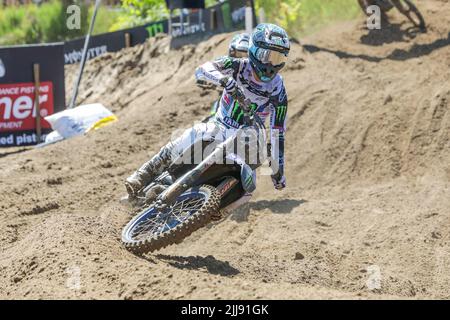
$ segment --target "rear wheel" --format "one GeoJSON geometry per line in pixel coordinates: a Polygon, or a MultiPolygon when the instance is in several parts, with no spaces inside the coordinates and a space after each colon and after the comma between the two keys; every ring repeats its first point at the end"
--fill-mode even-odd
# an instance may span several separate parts
{"type": "Polygon", "coordinates": [[[422,15],[416,6],[409,0],[392,0],[392,2],[397,9],[404,15],[417,27],[424,32],[426,31],[426,26],[425,21],[422,15]]]}
{"type": "Polygon", "coordinates": [[[393,6],[390,1],[386,0],[358,0],[358,2],[361,8],[366,15],[370,17],[371,13],[367,12],[367,8],[373,5],[375,5],[379,7],[383,15],[387,12],[391,10],[393,6]]]}
{"type": "Polygon", "coordinates": [[[358,2],[361,8],[365,15],[368,15],[367,10],[368,5],[366,1],[367,0],[358,0],[358,2]]]}
{"type": "Polygon", "coordinates": [[[215,188],[207,185],[201,185],[203,186],[190,189],[178,197],[173,205],[161,210],[157,209],[153,205],[145,209],[130,221],[123,230],[122,235],[122,241],[127,249],[137,254],[143,254],[154,251],[175,243],[179,243],[185,238],[200,228],[208,224],[211,220],[213,215],[219,211],[220,197],[215,188]]]}

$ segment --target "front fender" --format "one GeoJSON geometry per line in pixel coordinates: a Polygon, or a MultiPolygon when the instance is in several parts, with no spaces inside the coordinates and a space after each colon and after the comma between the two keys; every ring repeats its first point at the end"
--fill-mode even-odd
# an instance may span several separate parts
{"type": "Polygon", "coordinates": [[[244,189],[247,193],[252,193],[256,188],[256,172],[247,164],[243,161],[241,157],[240,157],[235,154],[229,154],[231,155],[227,155],[227,159],[233,161],[241,167],[240,175],[241,177],[241,183],[244,189]]]}

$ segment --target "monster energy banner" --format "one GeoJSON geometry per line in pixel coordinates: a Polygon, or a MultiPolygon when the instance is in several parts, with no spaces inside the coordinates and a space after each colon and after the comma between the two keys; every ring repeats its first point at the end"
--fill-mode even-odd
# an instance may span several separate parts
{"type": "MultiPolygon", "coordinates": [[[[225,28],[226,30],[237,29],[245,29],[245,8],[248,1],[242,0],[229,0],[228,2],[224,3],[221,7],[225,28]]],[[[250,1],[253,13],[253,21],[256,21],[256,18],[254,6],[254,2],[250,1]]]]}
{"type": "MultiPolygon", "coordinates": [[[[225,1],[201,11],[195,11],[182,17],[176,17],[173,19],[171,48],[175,49],[187,44],[194,44],[202,41],[214,34],[236,30],[245,29],[245,12],[247,4],[247,0],[230,0],[225,1]],[[183,24],[179,24],[182,18],[183,24]]],[[[253,5],[253,1],[250,1],[253,13],[253,21],[256,21],[255,12],[253,5]]]]}
{"type": "MultiPolygon", "coordinates": [[[[108,52],[116,52],[126,47],[127,45],[127,37],[129,37],[129,45],[132,46],[145,42],[149,38],[154,36],[159,33],[168,33],[168,24],[167,20],[150,23],[143,26],[97,35],[91,37],[87,54],[87,59],[92,59],[108,52]]],[[[81,59],[85,38],[80,38],[74,40],[65,42],[64,49],[64,58],[65,64],[71,64],[79,62],[81,59]]]]}
{"type": "MultiPolygon", "coordinates": [[[[243,29],[245,26],[245,8],[247,4],[247,0],[228,0],[201,11],[200,10],[194,11],[189,14],[182,17],[177,16],[172,18],[173,25],[172,32],[172,37],[177,38],[177,37],[188,36],[195,34],[208,33],[214,33],[230,31],[238,29],[243,29]]],[[[253,3],[251,0],[252,7],[253,9],[253,3]]]]}
{"type": "MultiPolygon", "coordinates": [[[[193,11],[188,15],[184,15],[182,19],[178,16],[173,18],[172,36],[175,40],[171,47],[177,47],[197,41],[205,35],[241,29],[245,28],[245,8],[247,4],[247,0],[228,0],[206,9],[193,11]],[[183,24],[179,24],[182,20],[183,24]]],[[[159,33],[168,33],[168,19],[163,21],[153,22],[146,25],[114,32],[97,35],[91,37],[87,54],[87,59],[92,59],[108,52],[116,52],[126,47],[127,43],[131,46],[145,42],[149,37],[153,37],[159,33]]],[[[64,47],[64,58],[65,64],[72,64],[80,61],[84,44],[84,38],[77,39],[65,42],[64,47]]],[[[253,9],[253,1],[250,2],[253,9]]]]}
{"type": "Polygon", "coordinates": [[[205,7],[205,0],[165,0],[166,4],[166,7],[171,10],[175,9],[192,8],[199,8],[204,9],[205,7]]]}

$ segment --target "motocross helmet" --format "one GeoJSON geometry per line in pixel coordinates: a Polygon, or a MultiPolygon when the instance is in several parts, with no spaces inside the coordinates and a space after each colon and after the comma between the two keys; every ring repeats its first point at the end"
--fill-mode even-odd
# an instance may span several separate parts
{"type": "Polygon", "coordinates": [[[249,39],[249,35],[246,33],[242,33],[238,34],[233,37],[229,46],[229,55],[230,57],[239,58],[243,58],[248,56],[249,39]]]}
{"type": "Polygon", "coordinates": [[[264,82],[270,82],[276,75],[286,64],[290,48],[290,43],[288,35],[284,29],[274,24],[263,23],[258,25],[257,26],[250,37],[249,48],[249,60],[258,78],[264,82]]]}

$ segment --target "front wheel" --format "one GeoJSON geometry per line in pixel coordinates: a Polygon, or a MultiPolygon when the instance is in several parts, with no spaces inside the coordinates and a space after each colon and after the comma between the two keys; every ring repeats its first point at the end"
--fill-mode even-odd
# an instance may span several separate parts
{"type": "Polygon", "coordinates": [[[160,249],[175,243],[179,243],[185,238],[200,228],[205,226],[212,220],[212,216],[218,212],[220,203],[220,197],[215,188],[207,185],[202,186],[190,189],[180,195],[172,205],[162,210],[157,209],[153,205],[143,210],[126,225],[122,233],[122,241],[127,249],[133,252],[140,255],[160,249]]]}

